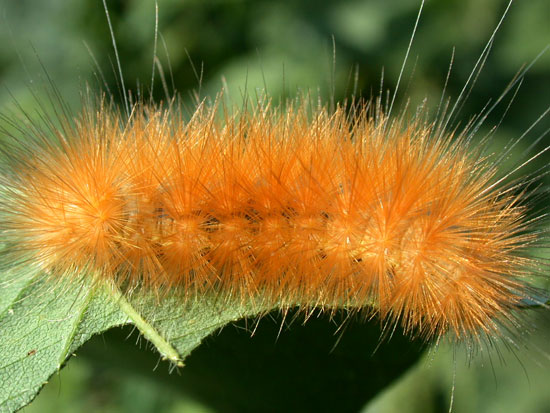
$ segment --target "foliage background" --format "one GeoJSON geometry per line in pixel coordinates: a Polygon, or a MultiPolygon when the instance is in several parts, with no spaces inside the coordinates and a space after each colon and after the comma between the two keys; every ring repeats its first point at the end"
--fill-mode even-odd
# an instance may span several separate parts
{"type": "MultiPolygon", "coordinates": [[[[200,85],[192,66],[201,74],[200,97],[214,96],[223,85],[236,103],[245,91],[252,95],[266,89],[276,102],[303,90],[342,100],[352,94],[354,70],[357,66],[359,94],[366,97],[378,94],[382,69],[385,87],[393,91],[419,6],[419,0],[283,1],[219,0],[212,2],[160,0],[158,56],[172,90],[177,90],[190,105],[200,85]],[[333,40],[337,57],[333,61],[333,40]]],[[[25,411],[107,411],[111,412],[188,411],[232,411],[232,400],[214,400],[224,391],[254,407],[274,384],[260,382],[266,393],[252,387],[245,395],[231,388],[231,376],[237,381],[242,372],[237,363],[221,363],[228,359],[249,363],[258,352],[259,371],[265,378],[274,374],[265,356],[280,361],[300,352],[309,342],[299,334],[321,334],[315,329],[295,323],[278,337],[280,318],[262,321],[252,340],[249,325],[241,323],[239,328],[229,327],[207,341],[189,360],[188,365],[200,375],[187,376],[186,368],[170,377],[167,366],[158,360],[142,341],[136,347],[137,334],[127,330],[111,332],[86,344],[25,411]],[[230,379],[216,384],[215,377],[230,379]],[[217,360],[214,365],[203,360],[217,360]],[[287,335],[289,343],[281,343],[287,335]]],[[[87,82],[96,87],[99,66],[116,98],[118,97],[112,45],[101,1],[68,2],[61,0],[5,0],[0,3],[0,106],[4,112],[13,108],[13,97],[30,112],[35,102],[27,83],[47,83],[44,67],[64,98],[77,109],[80,89],[87,82]],[[87,47],[98,62],[96,67],[87,47]]],[[[434,355],[426,354],[407,374],[363,408],[367,412],[419,411],[448,411],[455,364],[456,368],[455,412],[537,412],[550,411],[549,362],[543,355],[550,352],[547,320],[534,314],[531,320],[542,328],[529,342],[529,348],[517,352],[519,363],[514,355],[503,351],[501,362],[498,352],[481,355],[468,367],[462,351],[444,347],[434,355]]],[[[457,48],[447,94],[456,98],[505,7],[504,0],[430,0],[426,5],[398,98],[401,105],[409,98],[414,106],[426,98],[433,109],[439,101],[453,47],[457,48]]],[[[550,42],[550,3],[546,0],[516,1],[497,37],[490,56],[460,116],[463,124],[490,100],[496,98],[523,64],[528,63],[550,42]]],[[[150,88],[153,50],[155,2],[151,1],[108,1],[127,87],[146,94],[150,88]]],[[[529,71],[514,102],[494,140],[495,150],[527,129],[550,102],[550,53],[546,53],[529,71]]],[[[365,392],[357,395],[357,403],[365,403],[400,373],[366,364],[362,375],[353,378],[365,392]]],[[[301,385],[319,388],[318,411],[328,406],[321,381],[331,376],[327,361],[319,355],[319,364],[328,366],[320,374],[312,371],[307,383],[293,384],[291,365],[275,379],[288,383],[281,400],[301,385]]],[[[352,327],[370,331],[362,339],[365,343],[364,355],[369,357],[376,347],[378,324],[355,321],[352,327]]],[[[418,345],[397,339],[381,346],[397,354],[419,354],[418,345]]],[[[549,126],[548,118],[517,149],[517,154],[549,126]]],[[[165,99],[158,69],[153,91],[156,99],[165,99]]],[[[486,122],[486,129],[498,122],[504,107],[486,122]]],[[[324,331],[335,332],[334,323],[323,317],[324,331]]],[[[327,335],[327,343],[336,344],[338,336],[327,335]]],[[[548,158],[542,158],[533,168],[548,164],[548,158]]],[[[549,144],[546,138],[537,149],[549,144]]],[[[330,345],[321,350],[330,353],[330,345]]]]}

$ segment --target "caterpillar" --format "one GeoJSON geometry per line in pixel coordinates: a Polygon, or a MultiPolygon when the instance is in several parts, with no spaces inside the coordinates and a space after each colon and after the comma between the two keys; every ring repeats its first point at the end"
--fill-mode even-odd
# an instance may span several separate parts
{"type": "Polygon", "coordinates": [[[10,148],[16,171],[4,185],[4,238],[18,247],[19,260],[35,262],[39,268],[58,277],[71,277],[72,272],[88,272],[101,279],[162,290],[180,287],[191,294],[200,294],[211,289],[228,291],[250,301],[259,293],[274,303],[296,303],[308,306],[374,307],[381,317],[389,317],[428,338],[439,337],[451,330],[457,338],[498,333],[498,318],[505,320],[522,299],[529,297],[526,277],[536,265],[525,253],[536,237],[525,230],[528,226],[521,196],[494,182],[495,168],[466,144],[467,130],[451,142],[451,137],[435,125],[415,120],[408,124],[387,119],[382,113],[359,106],[353,118],[340,107],[330,114],[324,108],[286,108],[283,112],[269,105],[216,122],[214,109],[201,106],[185,124],[177,113],[136,105],[129,121],[108,106],[101,106],[96,113],[84,113],[73,127],[66,126],[54,141],[40,135],[25,149],[10,148]]]}
{"type": "Polygon", "coordinates": [[[508,175],[498,173],[499,162],[485,156],[484,147],[471,139],[481,123],[473,122],[461,129],[449,128],[450,113],[444,111],[434,120],[424,111],[392,113],[392,104],[384,104],[381,98],[370,103],[358,100],[331,108],[305,95],[288,104],[276,105],[266,97],[251,108],[220,110],[221,102],[199,104],[189,119],[176,107],[137,102],[120,111],[104,98],[85,100],[85,109],[75,119],[61,115],[43,128],[35,123],[17,128],[26,137],[3,143],[4,171],[1,180],[1,227],[7,263],[20,262],[46,274],[51,281],[70,280],[77,274],[87,274],[97,283],[112,282],[124,290],[144,289],[158,291],[160,297],[177,287],[191,300],[213,291],[236,296],[244,302],[261,297],[274,307],[344,308],[371,313],[391,325],[400,324],[409,335],[437,341],[450,332],[457,341],[477,344],[523,326],[515,311],[526,301],[538,301],[532,282],[544,265],[529,251],[542,242],[535,230],[545,217],[529,215],[530,182],[507,181],[508,175]]]}

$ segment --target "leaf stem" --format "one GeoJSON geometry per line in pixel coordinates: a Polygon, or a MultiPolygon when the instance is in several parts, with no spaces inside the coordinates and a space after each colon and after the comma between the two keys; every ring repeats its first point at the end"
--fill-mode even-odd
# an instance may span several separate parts
{"type": "Polygon", "coordinates": [[[113,285],[112,288],[112,295],[122,311],[126,314],[143,336],[155,346],[160,353],[163,359],[168,360],[173,363],[178,367],[183,367],[184,365],[182,358],[176,349],[156,330],[154,326],[144,319],[122,293],[118,287],[113,285]]]}

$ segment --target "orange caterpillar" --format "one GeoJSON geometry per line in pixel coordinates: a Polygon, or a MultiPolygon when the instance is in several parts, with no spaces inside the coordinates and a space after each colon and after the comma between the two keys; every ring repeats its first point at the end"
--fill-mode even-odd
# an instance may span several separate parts
{"type": "Polygon", "coordinates": [[[177,110],[135,105],[129,119],[108,105],[86,111],[73,123],[68,120],[46,132],[37,127],[27,133],[30,142],[13,145],[11,173],[2,178],[1,214],[4,240],[14,245],[18,260],[29,260],[53,277],[69,278],[84,273],[122,285],[163,291],[180,287],[193,296],[211,291],[229,292],[246,300],[261,296],[281,306],[300,305],[307,307],[356,308],[378,313],[382,319],[401,323],[409,333],[435,339],[450,331],[459,339],[480,338],[482,333],[495,335],[503,325],[515,324],[514,308],[529,295],[529,279],[537,265],[526,250],[537,238],[529,232],[523,193],[519,195],[496,180],[496,166],[465,140],[468,130],[460,134],[447,133],[441,126],[414,119],[384,117],[381,111],[358,105],[329,112],[325,107],[310,108],[310,100],[295,108],[276,108],[266,105],[220,117],[216,106],[201,105],[187,122],[177,110]]]}

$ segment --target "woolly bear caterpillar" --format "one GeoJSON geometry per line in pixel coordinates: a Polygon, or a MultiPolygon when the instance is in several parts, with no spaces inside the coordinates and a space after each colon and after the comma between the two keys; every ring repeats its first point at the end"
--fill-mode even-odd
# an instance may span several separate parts
{"type": "MultiPolygon", "coordinates": [[[[373,300],[383,316],[403,318],[406,327],[417,328],[426,336],[438,336],[451,328],[460,339],[480,329],[492,334],[497,330],[492,317],[497,313],[508,313],[521,298],[531,297],[516,280],[532,263],[517,250],[534,239],[525,232],[522,208],[515,207],[516,195],[470,196],[477,183],[491,181],[491,170],[485,176],[481,167],[449,142],[424,146],[435,127],[411,123],[409,133],[403,124],[389,124],[377,110],[378,124],[362,111],[356,119],[347,117],[341,108],[334,114],[314,108],[313,124],[303,108],[288,112],[288,118],[267,107],[223,125],[214,125],[210,111],[200,112],[175,141],[154,138],[182,129],[170,124],[170,114],[138,108],[123,140],[118,135],[118,125],[125,125],[124,116],[100,113],[97,119],[85,114],[78,126],[65,132],[78,138],[62,141],[43,157],[30,158],[30,166],[19,168],[21,181],[30,183],[33,193],[16,201],[23,218],[9,220],[22,230],[24,251],[40,251],[36,260],[43,269],[59,274],[90,267],[102,278],[117,272],[121,281],[138,282],[158,288],[180,283],[200,292],[205,288],[228,288],[246,299],[251,290],[267,288],[274,300],[303,301],[307,306],[328,305],[341,299],[347,305],[373,300]],[[422,221],[448,219],[447,230],[435,234],[428,248],[438,252],[438,262],[418,265],[444,268],[434,277],[463,279],[466,272],[481,273],[483,288],[470,279],[456,297],[435,281],[435,288],[409,277],[419,289],[408,302],[406,272],[412,256],[418,256],[435,224],[422,221]],[[272,144],[273,139],[250,139],[266,132],[290,137],[281,147],[272,144]],[[352,134],[340,144],[327,138],[350,130],[373,138],[363,141],[352,134]],[[386,150],[382,132],[393,134],[402,155],[386,150]],[[465,224],[449,212],[451,200],[458,201],[456,208],[473,222],[465,224]],[[399,189],[413,182],[428,182],[427,177],[434,178],[435,183],[409,192],[399,189]],[[458,177],[465,178],[473,169],[473,187],[453,186],[458,177]],[[395,208],[404,214],[403,224],[393,222],[385,213],[395,208]],[[259,158],[268,166],[267,155],[278,160],[266,171],[253,167],[259,158]],[[467,258],[447,258],[456,250],[473,254],[467,258]],[[197,172],[195,177],[182,172],[182,163],[197,172]],[[369,278],[358,286],[349,280],[356,276],[369,278]],[[197,236],[181,238],[182,228],[188,233],[200,229],[197,236]],[[365,217],[379,216],[384,224],[369,222],[365,217]],[[352,225],[335,218],[351,214],[352,225]],[[382,227],[396,227],[397,235],[387,234],[382,227]],[[437,290],[434,295],[422,296],[425,289],[437,290]],[[99,145],[95,140],[96,135],[107,136],[99,145]],[[424,170],[415,163],[420,159],[426,163],[424,170]],[[447,168],[443,160],[447,153],[451,167],[447,168]],[[54,176],[45,170],[56,164],[54,176]],[[510,278],[492,278],[503,272],[510,278]],[[445,249],[438,246],[439,239],[444,239],[445,249]],[[471,201],[479,210],[473,214],[471,201]],[[468,302],[463,294],[472,292],[468,302]],[[491,242],[488,234],[497,235],[491,242]]],[[[449,282],[451,292],[458,290],[449,282]]]]}

